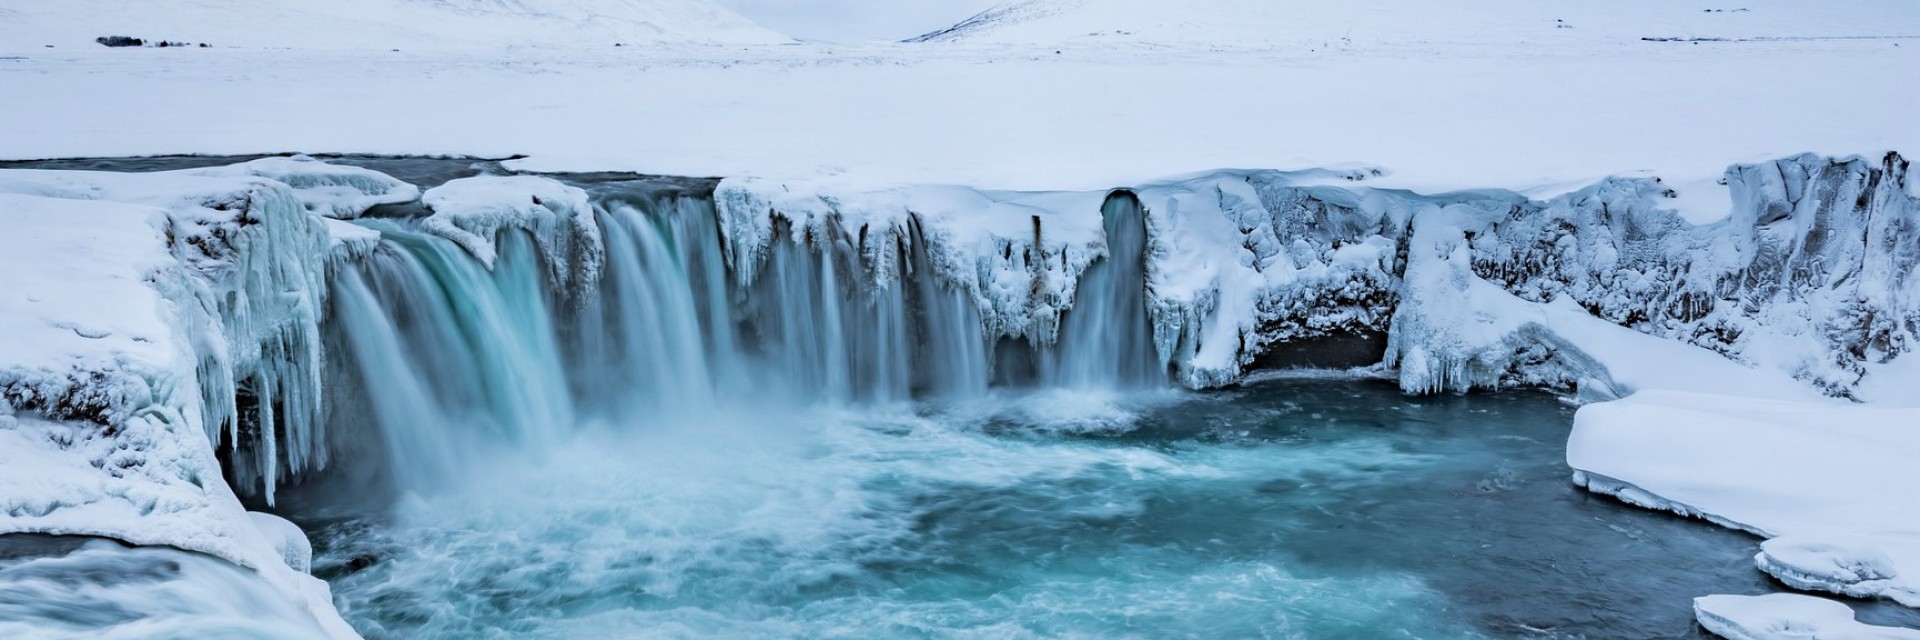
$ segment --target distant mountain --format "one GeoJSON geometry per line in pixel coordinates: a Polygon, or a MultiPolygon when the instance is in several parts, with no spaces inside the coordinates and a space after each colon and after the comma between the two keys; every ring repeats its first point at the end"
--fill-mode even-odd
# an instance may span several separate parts
{"type": "Polygon", "coordinates": [[[708,43],[777,43],[790,39],[708,0],[11,0],[0,5],[0,48],[13,49],[94,45],[95,38],[112,36],[224,46],[309,49],[410,48],[438,49],[513,46],[609,46],[613,44],[708,43]]]}
{"type": "Polygon", "coordinates": [[[1920,37],[1920,2],[1909,0],[1853,0],[1846,2],[1806,2],[1799,0],[1467,0],[1459,2],[1412,0],[1018,0],[996,6],[946,29],[918,36],[909,41],[1052,44],[1120,43],[1244,47],[1329,47],[1432,43],[1471,44],[1548,43],[1564,41],[1640,41],[1644,39],[1709,40],[1887,37],[1920,37]]]}

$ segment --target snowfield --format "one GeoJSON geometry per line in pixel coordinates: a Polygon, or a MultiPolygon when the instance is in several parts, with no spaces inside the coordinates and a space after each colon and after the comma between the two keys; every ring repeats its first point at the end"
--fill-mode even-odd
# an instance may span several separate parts
{"type": "Polygon", "coordinates": [[[468,50],[479,47],[610,45],[703,44],[771,44],[791,40],[707,0],[333,0],[307,3],[296,0],[186,0],[129,3],[110,0],[63,0],[59,2],[16,2],[0,8],[0,49],[80,48],[93,46],[96,38],[111,36],[141,38],[150,44],[165,41],[196,48],[201,44],[222,48],[325,50],[375,50],[406,49],[468,50]]]}
{"type": "Polygon", "coordinates": [[[1738,40],[1916,37],[1912,5],[1900,0],[1823,4],[1778,0],[1757,0],[1732,4],[1691,0],[1579,0],[1568,2],[1516,2],[1508,0],[1471,0],[1449,3],[1372,1],[1325,3],[1308,0],[1194,0],[1176,5],[1152,0],[1016,0],[993,7],[950,28],[918,36],[915,41],[989,44],[1117,44],[1161,47],[1174,45],[1233,48],[1315,47],[1337,49],[1376,46],[1406,47],[1538,44],[1557,45],[1636,41],[1642,38],[1709,41],[1738,40]]]}
{"type": "MultiPolygon", "coordinates": [[[[748,291],[768,261],[846,265],[855,282],[819,268],[825,297],[843,289],[892,303],[861,319],[898,332],[909,282],[925,282],[971,358],[955,370],[982,379],[986,345],[1003,338],[1050,350],[1090,268],[1114,257],[1102,211],[1113,198],[1133,198],[1145,217],[1144,269],[1153,358],[1188,388],[1235,384],[1264,353],[1340,336],[1384,335],[1381,372],[1416,394],[1522,385],[1555,388],[1584,402],[1567,453],[1587,489],[1768,536],[1755,564],[1790,587],[1920,605],[1920,522],[1912,460],[1919,452],[1920,192],[1897,150],[1920,150],[1920,5],[1902,0],[1859,2],[1406,2],[1031,0],[1001,6],[914,43],[796,44],[701,0],[354,0],[322,4],[204,0],[133,4],[78,0],[0,6],[0,159],[307,152],[494,157],[515,173],[626,171],[720,179],[695,213],[714,217],[732,286],[748,291]],[[104,48],[91,42],[104,34],[211,43],[211,48],[104,48]]],[[[401,226],[493,269],[504,229],[530,231],[556,285],[578,289],[608,264],[613,206],[557,175],[484,175],[431,186],[305,157],[274,157],[220,167],[138,174],[0,168],[0,533],[84,534],[203,553],[259,575],[300,614],[302,632],[350,638],[289,524],[245,512],[236,490],[272,498],[278,480],[325,468],[336,451],[324,421],[320,324],[340,266],[373,259],[401,226]],[[374,207],[399,204],[430,214],[416,221],[351,221],[374,207]]],[[[1909,636],[1859,628],[1841,604],[1793,596],[1700,599],[1701,624],[1728,638],[1909,636]]]]}

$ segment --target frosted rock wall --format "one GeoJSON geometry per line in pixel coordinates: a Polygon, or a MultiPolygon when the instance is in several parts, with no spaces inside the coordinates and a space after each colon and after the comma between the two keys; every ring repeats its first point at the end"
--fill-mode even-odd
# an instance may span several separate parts
{"type": "Polygon", "coordinates": [[[1636,330],[1709,348],[1746,363],[1783,369],[1833,395],[1848,396],[1872,367],[1911,351],[1920,310],[1915,302],[1913,272],[1920,259],[1920,205],[1907,186],[1907,160],[1891,154],[1876,161],[1860,158],[1837,160],[1807,155],[1730,169],[1724,180],[1733,196],[1729,218],[1696,228],[1660,206],[1666,188],[1655,180],[1612,180],[1548,202],[1521,208],[1476,243],[1474,271],[1525,299],[1543,302],[1566,296],[1599,317],[1636,330]]]}

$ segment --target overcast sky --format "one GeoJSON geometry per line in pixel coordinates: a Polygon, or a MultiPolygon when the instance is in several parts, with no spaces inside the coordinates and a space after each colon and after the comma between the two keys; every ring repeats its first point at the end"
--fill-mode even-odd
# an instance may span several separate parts
{"type": "Polygon", "coordinates": [[[1000,2],[1000,0],[718,0],[722,3],[768,27],[802,39],[838,41],[871,40],[898,40],[949,26],[1000,2]]]}

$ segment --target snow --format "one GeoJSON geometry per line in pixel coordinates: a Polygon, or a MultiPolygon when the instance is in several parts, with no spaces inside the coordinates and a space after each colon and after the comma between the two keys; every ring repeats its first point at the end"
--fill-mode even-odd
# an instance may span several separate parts
{"type": "MultiPolygon", "coordinates": [[[[226,483],[213,445],[225,438],[234,476],[257,481],[270,498],[282,470],[294,473],[325,463],[318,416],[318,318],[328,240],[320,213],[350,212],[367,203],[365,193],[310,188],[299,194],[286,184],[255,176],[274,163],[252,163],[215,170],[122,174],[61,171],[0,171],[0,289],[0,331],[10,339],[0,355],[0,440],[0,486],[8,487],[0,531],[99,536],[208,554],[257,572],[310,619],[309,626],[333,637],[354,637],[332,607],[325,583],[294,570],[298,536],[280,525],[263,534],[226,483]],[[241,441],[238,393],[242,383],[260,398],[262,434],[241,441]],[[273,406],[290,413],[282,421],[272,419],[273,406]],[[319,200],[321,193],[336,193],[341,202],[319,200]]],[[[279,166],[290,181],[310,186],[322,183],[279,166]]],[[[344,173],[312,162],[317,176],[344,173]]]]}
{"type": "Polygon", "coordinates": [[[96,47],[95,37],[126,36],[148,40],[252,49],[466,49],[517,46],[562,46],[676,43],[779,43],[788,39],[707,0],[331,0],[317,3],[294,0],[159,0],[128,4],[107,0],[14,3],[0,10],[0,40],[7,48],[96,47]]]}
{"type": "Polygon", "coordinates": [[[1910,606],[1920,606],[1920,519],[1920,497],[1909,490],[1920,478],[1910,459],[1920,448],[1920,409],[1667,391],[1642,391],[1625,399],[1586,406],[1578,413],[1568,449],[1568,464],[1578,470],[1577,483],[1636,505],[1694,516],[1769,538],[1756,558],[1757,566],[1792,587],[1863,597],[1883,596],[1910,606]]]}
{"type": "Polygon", "coordinates": [[[11,405],[56,410],[63,404],[75,414],[94,414],[105,420],[125,420],[131,407],[192,381],[169,379],[180,359],[192,355],[175,344],[167,307],[149,279],[162,270],[178,271],[158,228],[165,211],[147,206],[0,194],[0,226],[9,230],[0,236],[0,335],[8,336],[5,361],[0,363],[0,392],[11,405]]]}
{"type": "Polygon", "coordinates": [[[1700,597],[1695,600],[1696,618],[1709,631],[1730,640],[1920,640],[1920,631],[1866,625],[1855,620],[1853,613],[1845,604],[1813,597],[1789,594],[1771,594],[1760,596],[1742,596],[1720,595],[1700,597]]]}
{"type": "Polygon", "coordinates": [[[1106,192],[1002,192],[943,185],[873,187],[831,180],[781,181],[748,178],[723,180],[715,194],[731,268],[741,287],[753,284],[772,242],[775,216],[792,222],[787,241],[802,243],[809,237],[826,237],[829,224],[839,233],[860,237],[870,283],[884,289],[903,279],[909,266],[898,262],[893,247],[915,245],[909,219],[917,220],[934,278],[969,293],[981,316],[983,337],[1032,337],[1047,345],[1055,339],[1060,313],[1070,306],[1081,274],[1093,260],[1105,255],[1106,241],[1099,214],[1106,192]]]}
{"type": "Polygon", "coordinates": [[[350,166],[329,164],[304,156],[263,158],[227,166],[192,171],[197,175],[245,175],[271,179],[291,187],[307,209],[325,217],[347,219],[357,217],[375,206],[411,202],[420,198],[420,190],[416,187],[376,171],[350,166]]]}
{"type": "Polygon", "coordinates": [[[1703,221],[1726,215],[1726,200],[1713,183],[1729,164],[1811,152],[1840,155],[1920,148],[1920,132],[1906,107],[1920,101],[1920,88],[1887,77],[1920,66],[1920,50],[1908,41],[1842,40],[1678,44],[1645,42],[1415,51],[1365,46],[1339,52],[1287,49],[1216,53],[1186,49],[1080,48],[1056,55],[1053,48],[890,45],[518,50],[489,57],[457,52],[30,49],[0,63],[0,133],[6,158],[278,152],[530,156],[507,164],[522,170],[631,170],[650,174],[857,181],[869,184],[963,184],[987,190],[1097,190],[1223,167],[1296,169],[1366,162],[1389,170],[1377,185],[1435,193],[1464,188],[1584,185],[1621,172],[1649,172],[1678,185],[1705,181],[1709,210],[1686,213],[1703,221]]]}
{"type": "Polygon", "coordinates": [[[1652,38],[1752,39],[1822,37],[1912,37],[1920,34],[1920,20],[1902,0],[1884,0],[1828,5],[1782,0],[1754,0],[1733,5],[1702,0],[1581,0],[1561,3],[1532,0],[1474,0],[1444,4],[1411,0],[1373,0],[1333,3],[1298,0],[1194,0],[1177,4],[1148,0],[1018,0],[996,6],[950,28],[921,36],[916,40],[973,44],[1036,43],[1078,45],[1097,43],[1154,46],[1185,44],[1222,48],[1269,47],[1315,47],[1341,49],[1365,46],[1516,45],[1556,46],[1571,42],[1621,42],[1652,38]]]}
{"type": "MultiPolygon", "coordinates": [[[[1885,149],[1918,149],[1920,14],[1908,2],[1469,2],[1034,0],[1000,8],[926,43],[798,46],[699,0],[346,0],[331,3],[71,0],[0,7],[0,158],[280,152],[511,156],[507,168],[723,176],[715,197],[733,275],[747,286],[778,247],[854,244],[871,287],[893,287],[914,264],[886,248],[922,244],[927,265],[977,307],[982,334],[1051,341],[1082,272],[1107,251],[1097,212],[1113,188],[1131,189],[1149,213],[1148,286],[1154,345],[1189,387],[1231,384],[1261,350],[1342,332],[1390,331],[1389,367],[1410,392],[1545,383],[1601,402],[1582,410],[1568,456],[1589,489],[1771,535],[1756,563],[1794,587],[1908,600],[1919,577],[1907,466],[1920,361],[1913,356],[1915,187],[1885,149]],[[112,34],[216,44],[210,49],[103,49],[91,39],[112,34]],[[1879,403],[1860,407],[1820,399],[1821,391],[1879,403]],[[1758,283],[1722,297],[1722,282],[1758,283]]],[[[210,553],[260,573],[324,625],[337,624],[321,584],[299,575],[298,536],[245,515],[213,465],[223,440],[243,488],[271,495],[279,478],[323,468],[317,329],[329,262],[371,255],[380,234],[339,220],[418,196],[435,214],[421,224],[491,265],[502,229],[528,230],[556,275],[596,269],[600,231],[587,193],[543,177],[460,179],[424,193],[378,173],[293,157],[211,169],[131,175],[51,171],[0,171],[0,388],[24,416],[0,418],[0,486],[11,487],[0,531],[63,530],[210,553]],[[237,428],[241,387],[279,399],[288,429],[248,446],[237,428]]],[[[1711,606],[1730,625],[1753,614],[1711,606]]]]}
{"type": "Polygon", "coordinates": [[[311,573],[313,551],[311,542],[303,531],[295,524],[285,519],[271,514],[259,512],[248,512],[247,515],[260,535],[270,543],[289,568],[301,573],[311,573]]]}
{"type": "Polygon", "coordinates": [[[594,209],[586,192],[549,178],[533,176],[480,176],[453,180],[427,191],[420,200],[434,212],[420,223],[423,230],[448,238],[465,249],[490,270],[499,255],[494,241],[503,229],[519,229],[531,233],[546,260],[553,282],[596,281],[603,258],[601,231],[593,216],[594,209]]]}

